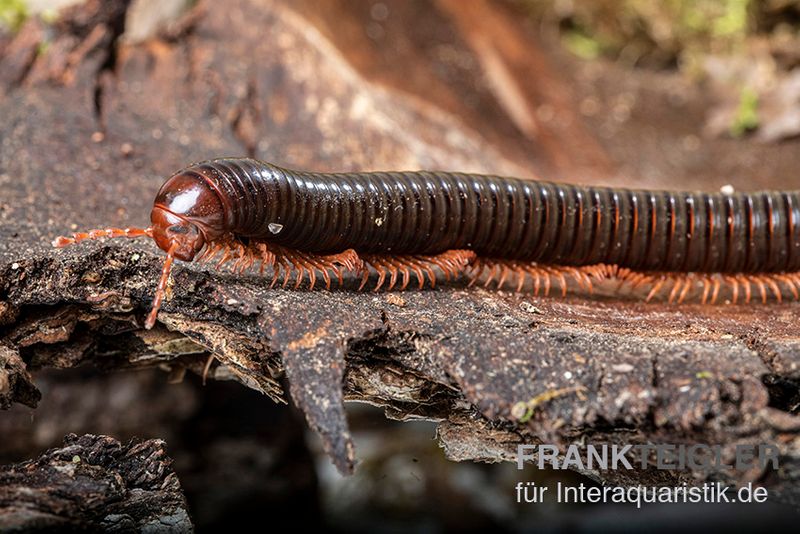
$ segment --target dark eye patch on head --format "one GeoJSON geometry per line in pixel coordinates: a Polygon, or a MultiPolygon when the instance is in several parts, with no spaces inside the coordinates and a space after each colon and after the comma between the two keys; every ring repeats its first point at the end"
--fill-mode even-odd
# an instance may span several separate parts
{"type": "Polygon", "coordinates": [[[169,232],[177,234],[188,234],[190,230],[187,226],[181,225],[174,225],[168,228],[169,232]]]}

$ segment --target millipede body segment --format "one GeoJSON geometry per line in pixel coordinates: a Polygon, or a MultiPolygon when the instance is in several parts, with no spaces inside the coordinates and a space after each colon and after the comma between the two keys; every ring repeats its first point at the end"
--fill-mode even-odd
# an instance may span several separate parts
{"type": "Polygon", "coordinates": [[[164,183],[155,199],[149,228],[93,230],[54,240],[56,247],[99,237],[152,237],[168,255],[147,326],[151,328],[164,293],[173,257],[185,261],[218,259],[218,267],[232,261],[235,270],[272,267],[273,285],[283,275],[283,285],[299,286],[307,274],[312,288],[320,274],[327,288],[347,270],[362,275],[362,288],[370,277],[370,268],[378,273],[377,287],[406,287],[415,276],[419,286],[436,283],[436,268],[448,279],[465,272],[485,284],[515,282],[518,290],[531,280],[534,292],[549,291],[552,277],[565,293],[568,279],[591,291],[593,280],[615,277],[634,286],[649,286],[648,300],[663,290],[679,302],[701,289],[703,302],[716,300],[724,287],[735,302],[740,296],[749,301],[753,284],[765,301],[769,290],[778,300],[786,289],[798,298],[800,262],[800,191],[770,191],[736,194],[636,190],[578,186],[454,172],[398,172],[320,173],[292,171],[253,159],[231,158],[196,163],[177,172],[164,183]]]}

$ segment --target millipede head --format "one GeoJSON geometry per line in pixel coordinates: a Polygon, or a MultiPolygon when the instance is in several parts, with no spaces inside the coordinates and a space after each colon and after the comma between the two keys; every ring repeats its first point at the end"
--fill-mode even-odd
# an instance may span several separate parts
{"type": "Polygon", "coordinates": [[[207,243],[213,244],[224,232],[224,208],[217,193],[202,177],[192,173],[185,173],[179,171],[164,183],[156,196],[151,214],[151,226],[147,228],[112,228],[91,230],[57,238],[51,243],[56,247],[63,247],[91,239],[126,237],[130,238],[143,237],[151,237],[161,249],[167,253],[151,309],[145,323],[145,328],[149,329],[154,326],[158,312],[165,295],[173,262],[177,259],[184,261],[193,261],[207,243]]]}
{"type": "Polygon", "coordinates": [[[166,252],[173,251],[174,257],[183,261],[192,261],[204,246],[206,241],[203,231],[188,218],[175,214],[156,205],[151,212],[152,236],[158,246],[166,252]]]}

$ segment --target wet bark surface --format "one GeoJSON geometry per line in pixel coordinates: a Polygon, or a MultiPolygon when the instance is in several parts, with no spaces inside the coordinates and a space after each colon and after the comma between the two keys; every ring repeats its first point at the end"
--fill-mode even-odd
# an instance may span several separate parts
{"type": "Polygon", "coordinates": [[[625,85],[631,128],[615,142],[617,124],[575,112],[588,87],[603,109],[614,101],[614,66],[601,73],[544,53],[534,34],[505,8],[476,2],[463,11],[451,2],[438,2],[432,15],[413,2],[389,3],[390,19],[359,2],[321,8],[277,1],[239,0],[227,3],[203,2],[149,39],[133,44],[121,39],[127,2],[86,2],[49,27],[33,19],[0,48],[0,405],[36,405],[41,396],[30,376],[42,369],[91,365],[104,369],[167,367],[177,380],[187,370],[216,379],[234,379],[279,401],[291,396],[341,472],[351,472],[358,456],[346,421],[343,400],[362,400],[384,407],[388,418],[438,420],[438,436],[449,458],[494,461],[512,459],[518,444],[589,439],[593,442],[719,444],[729,458],[740,443],[776,443],[781,453],[779,471],[605,471],[589,474],[609,483],[673,483],[712,480],[763,482],[784,502],[799,502],[800,450],[800,345],[797,303],[704,306],[649,304],[616,296],[541,298],[451,284],[428,290],[390,293],[273,289],[258,275],[239,276],[182,263],[173,273],[173,290],[152,332],[142,328],[164,255],[149,241],[96,243],[55,251],[49,241],[75,229],[146,224],[153,196],[165,177],[188,163],[213,157],[251,155],[286,166],[319,170],[441,168],[618,185],[718,187],[724,184],[791,187],[791,171],[797,169],[797,140],[766,148],[748,141],[709,140],[689,154],[682,143],[703,100],[679,84],[641,75],[625,85]],[[473,22],[492,17],[514,29],[499,36],[473,22]],[[765,149],[772,155],[766,165],[751,165],[765,149]],[[686,90],[683,101],[669,96],[686,90]],[[532,407],[521,419],[520,405],[532,407]]]}

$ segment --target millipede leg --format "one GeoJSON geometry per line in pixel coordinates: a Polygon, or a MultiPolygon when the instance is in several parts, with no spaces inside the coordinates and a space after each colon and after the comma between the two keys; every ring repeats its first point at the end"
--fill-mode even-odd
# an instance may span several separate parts
{"type": "Polygon", "coordinates": [[[749,277],[742,275],[738,276],[738,277],[743,286],[745,290],[745,303],[748,304],[750,303],[752,294],[751,289],[751,280],[749,277]]]}
{"type": "Polygon", "coordinates": [[[754,286],[761,303],[767,303],[771,297],[778,302],[782,302],[784,295],[784,285],[796,300],[800,300],[800,279],[797,273],[736,274],[708,273],[638,273],[634,271],[621,272],[620,276],[624,283],[628,284],[634,289],[647,284],[652,285],[644,300],[649,301],[658,295],[665,286],[670,287],[667,297],[667,302],[679,304],[694,299],[695,295],[699,295],[698,301],[703,304],[713,304],[717,302],[724,288],[730,296],[730,303],[737,304],[742,296],[745,303],[750,303],[754,296],[754,286]],[[696,291],[695,288],[702,286],[702,291],[696,291]]]}
{"type": "Polygon", "coordinates": [[[678,297],[677,302],[679,304],[683,302],[687,296],[689,292],[692,287],[694,281],[692,277],[687,277],[684,282],[684,286],[681,292],[678,297]]]}
{"type": "Polygon", "coordinates": [[[658,294],[661,289],[667,282],[667,277],[663,277],[658,279],[653,286],[645,299],[646,302],[648,302],[654,297],[658,294]]]}
{"type": "Polygon", "coordinates": [[[391,257],[387,258],[387,262],[391,264],[394,268],[394,273],[395,275],[392,279],[388,288],[390,290],[394,287],[396,280],[396,275],[398,274],[402,275],[402,282],[399,288],[402,292],[406,288],[410,280],[410,264],[397,261],[391,257]]]}
{"type": "Polygon", "coordinates": [[[497,289],[502,289],[509,280],[517,280],[514,289],[518,292],[522,291],[526,282],[530,280],[533,286],[532,291],[537,296],[541,290],[545,296],[549,294],[552,284],[552,278],[556,281],[562,295],[567,295],[569,284],[568,279],[574,281],[579,288],[590,293],[594,291],[594,281],[600,281],[610,278],[609,274],[617,272],[602,264],[583,266],[567,266],[545,265],[517,260],[507,260],[492,258],[477,258],[469,275],[471,279],[469,285],[474,285],[482,280],[484,287],[489,287],[495,280],[497,289]]]}
{"type": "Polygon", "coordinates": [[[291,276],[295,266],[293,263],[289,263],[285,258],[280,259],[284,265],[283,273],[283,277],[281,285],[281,288],[284,289],[287,287],[291,279],[291,276]]]}
{"type": "Polygon", "coordinates": [[[773,278],[768,277],[764,277],[764,282],[769,288],[772,291],[773,295],[778,302],[782,302],[782,294],[780,289],[773,278]]]}
{"type": "Polygon", "coordinates": [[[326,289],[330,289],[330,278],[325,267],[317,262],[313,257],[310,257],[305,260],[309,268],[309,289],[313,290],[317,279],[316,272],[319,271],[323,275],[323,279],[326,283],[326,289]]]}
{"type": "Polygon", "coordinates": [[[517,281],[516,292],[521,292],[522,289],[527,278],[528,274],[524,269],[519,269],[516,271],[517,277],[517,281]]]}
{"type": "Polygon", "coordinates": [[[703,290],[701,302],[702,304],[706,304],[711,288],[711,283],[709,279],[704,277],[703,282],[703,290]]]}
{"type": "Polygon", "coordinates": [[[278,280],[279,273],[281,269],[281,262],[276,259],[271,266],[272,266],[272,274],[269,287],[271,290],[275,286],[278,280]]]}
{"type": "Polygon", "coordinates": [[[433,268],[438,268],[446,280],[451,280],[467,272],[475,258],[474,252],[466,250],[450,250],[436,255],[363,255],[362,259],[365,265],[359,289],[363,289],[369,278],[368,266],[378,273],[378,279],[373,291],[378,291],[386,282],[386,277],[390,278],[386,287],[389,291],[397,285],[398,277],[402,276],[401,289],[405,289],[410,281],[411,271],[415,274],[419,283],[419,288],[423,289],[426,273],[431,287],[434,288],[436,283],[436,274],[433,268]]]}
{"type": "Polygon", "coordinates": [[[493,262],[488,264],[489,272],[484,283],[484,287],[488,287],[493,280],[497,274],[498,269],[499,265],[493,262]]]}
{"type": "Polygon", "coordinates": [[[713,289],[711,299],[711,304],[712,304],[716,303],[719,293],[721,285],[719,277],[715,277],[713,281],[713,289]]]}
{"type": "Polygon", "coordinates": [[[340,253],[323,255],[299,251],[261,241],[255,241],[245,244],[232,236],[227,239],[208,244],[198,257],[201,262],[209,262],[222,252],[222,256],[214,266],[218,269],[232,261],[231,270],[236,273],[242,273],[260,263],[258,272],[263,275],[267,267],[272,267],[271,288],[281,281],[281,287],[286,288],[294,280],[293,287],[298,288],[308,276],[309,289],[314,289],[317,281],[317,272],[321,273],[326,288],[330,290],[332,272],[341,285],[343,279],[342,270],[357,272],[361,270],[363,263],[355,251],[350,248],[340,253]]]}
{"type": "Polygon", "coordinates": [[[638,271],[613,265],[600,264],[584,266],[562,266],[493,258],[477,258],[469,274],[471,278],[470,286],[481,282],[485,288],[494,282],[497,289],[502,289],[510,279],[514,281],[513,289],[520,293],[528,281],[532,281],[532,294],[548,296],[553,283],[557,283],[562,296],[566,294],[570,283],[589,293],[593,293],[593,284],[616,279],[618,290],[625,286],[632,290],[645,289],[644,300],[648,302],[662,295],[669,304],[680,304],[693,301],[705,304],[714,304],[724,295],[729,295],[731,303],[736,304],[740,299],[749,304],[756,294],[761,302],[768,302],[771,298],[781,303],[787,289],[796,300],[800,300],[800,273],[760,273],[756,274],[742,273],[730,274],[706,272],[672,272],[638,271]]]}
{"type": "Polygon", "coordinates": [[[376,260],[373,264],[377,270],[379,275],[377,283],[373,291],[378,291],[385,281],[386,275],[387,275],[387,271],[382,260],[376,260]]]}
{"type": "Polygon", "coordinates": [[[512,268],[507,263],[501,264],[501,272],[500,277],[497,283],[497,289],[501,289],[505,283],[509,274],[512,272],[512,268]]]}
{"type": "Polygon", "coordinates": [[[467,287],[471,287],[481,278],[486,266],[486,264],[482,262],[476,262],[469,267],[467,274],[470,280],[467,287]]]}
{"type": "Polygon", "coordinates": [[[562,298],[567,295],[567,284],[564,275],[563,270],[558,272],[554,273],[554,277],[558,280],[560,285],[562,298]]]}
{"type": "Polygon", "coordinates": [[[358,289],[359,291],[363,289],[367,282],[369,278],[370,273],[368,268],[364,267],[362,274],[361,282],[358,289]]]}
{"type": "Polygon", "coordinates": [[[572,274],[573,278],[580,287],[585,290],[591,295],[594,291],[592,280],[587,272],[576,268],[573,268],[568,271],[572,274]]]}
{"type": "Polygon", "coordinates": [[[534,271],[530,274],[534,277],[534,281],[533,294],[538,297],[541,286],[541,277],[540,275],[541,273],[537,271],[534,271]]]}
{"type": "Polygon", "coordinates": [[[735,304],[737,303],[739,294],[739,284],[738,280],[734,277],[726,277],[725,279],[732,287],[732,303],[735,304]]]}
{"type": "Polygon", "coordinates": [[[419,280],[419,287],[421,290],[424,286],[424,274],[428,274],[428,279],[431,287],[435,287],[436,277],[435,273],[432,268],[430,264],[420,260],[415,259],[411,262],[418,266],[419,272],[424,273],[419,280]]]}
{"type": "Polygon", "coordinates": [[[779,275],[777,278],[781,281],[788,287],[794,298],[796,300],[800,299],[800,295],[793,279],[790,275],[779,275]]]}

